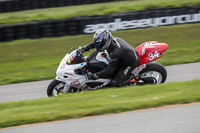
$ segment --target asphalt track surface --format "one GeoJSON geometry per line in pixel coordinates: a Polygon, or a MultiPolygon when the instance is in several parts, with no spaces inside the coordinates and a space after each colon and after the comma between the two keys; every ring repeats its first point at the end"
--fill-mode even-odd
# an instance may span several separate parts
{"type": "MultiPolygon", "coordinates": [[[[16,101],[23,100],[36,99],[43,98],[47,98],[46,90],[48,85],[52,80],[46,80],[44,81],[33,82],[23,83],[18,84],[4,85],[0,86],[0,102],[16,101]]],[[[196,63],[194,63],[179,65],[166,66],[167,71],[168,75],[166,82],[184,81],[196,79],[200,79],[200,62],[196,63]]]]}
{"type": "Polygon", "coordinates": [[[24,126],[12,127],[10,128],[0,129],[0,133],[200,133],[200,107],[200,103],[197,103],[189,105],[180,105],[176,106],[152,109],[142,110],[122,113],[118,114],[90,117],[61,121],[51,122],[45,123],[35,124],[24,126]]]}

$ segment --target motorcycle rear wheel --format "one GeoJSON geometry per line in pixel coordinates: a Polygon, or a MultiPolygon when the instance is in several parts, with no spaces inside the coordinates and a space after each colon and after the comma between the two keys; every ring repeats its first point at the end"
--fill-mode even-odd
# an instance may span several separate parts
{"type": "Polygon", "coordinates": [[[146,64],[146,68],[145,68],[139,73],[140,77],[140,79],[138,83],[139,84],[160,84],[165,82],[167,77],[167,72],[165,68],[162,64],[155,62],[151,62],[146,64]]]}

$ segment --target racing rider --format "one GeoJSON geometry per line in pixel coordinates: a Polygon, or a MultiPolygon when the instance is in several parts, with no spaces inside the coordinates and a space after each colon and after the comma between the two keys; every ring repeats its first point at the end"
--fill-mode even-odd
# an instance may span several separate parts
{"type": "Polygon", "coordinates": [[[108,30],[104,29],[100,29],[95,32],[93,39],[93,42],[79,49],[81,53],[88,51],[93,48],[96,48],[97,51],[102,52],[106,50],[107,50],[108,53],[110,57],[110,60],[106,68],[96,73],[88,73],[87,76],[89,80],[96,80],[99,78],[110,78],[112,79],[111,84],[113,86],[119,87],[130,84],[130,80],[131,80],[129,76],[133,69],[137,67],[139,62],[139,57],[138,57],[136,52],[132,46],[122,39],[117,37],[113,37],[111,33],[108,30]]]}

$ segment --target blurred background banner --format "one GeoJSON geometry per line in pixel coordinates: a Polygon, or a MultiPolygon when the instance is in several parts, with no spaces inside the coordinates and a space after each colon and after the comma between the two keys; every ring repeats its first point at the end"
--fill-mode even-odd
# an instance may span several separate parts
{"type": "Polygon", "coordinates": [[[195,5],[197,6],[192,6],[176,8],[164,8],[148,10],[136,11],[132,12],[118,13],[106,15],[98,15],[78,17],[64,19],[50,20],[32,22],[20,24],[8,25],[0,26],[0,40],[1,42],[5,41],[9,41],[26,38],[32,38],[53,37],[57,37],[67,35],[89,34],[93,33],[100,28],[104,28],[112,31],[132,29],[162,26],[190,23],[200,23],[200,5],[195,5]]]}
{"type": "Polygon", "coordinates": [[[107,30],[113,31],[131,29],[142,28],[151,27],[164,26],[178,24],[192,23],[196,23],[200,22],[200,5],[199,7],[195,7],[175,8],[170,8],[172,9],[166,8],[154,10],[141,11],[131,12],[122,13],[118,14],[114,14],[102,16],[94,16],[88,17],[80,21],[81,29],[81,33],[93,33],[100,28],[109,29],[107,30]]]}
{"type": "Polygon", "coordinates": [[[55,7],[69,6],[76,5],[90,4],[106,2],[119,1],[124,1],[122,0],[0,0],[0,13],[7,12],[19,11],[26,10],[39,9],[55,7]]]}

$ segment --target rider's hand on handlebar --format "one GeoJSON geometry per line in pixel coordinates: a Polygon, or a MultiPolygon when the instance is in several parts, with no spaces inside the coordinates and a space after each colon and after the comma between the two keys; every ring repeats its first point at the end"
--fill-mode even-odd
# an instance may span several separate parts
{"type": "Polygon", "coordinates": [[[88,80],[95,80],[99,78],[96,74],[92,74],[91,72],[88,72],[87,75],[88,80]]]}
{"type": "Polygon", "coordinates": [[[76,54],[79,55],[84,53],[86,51],[80,47],[80,48],[77,49],[76,54]]]}

